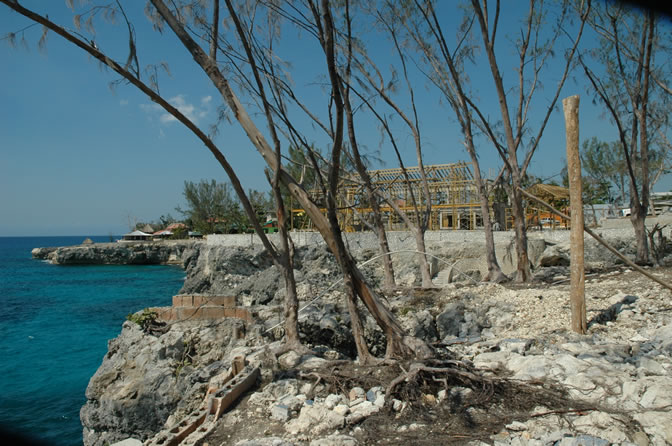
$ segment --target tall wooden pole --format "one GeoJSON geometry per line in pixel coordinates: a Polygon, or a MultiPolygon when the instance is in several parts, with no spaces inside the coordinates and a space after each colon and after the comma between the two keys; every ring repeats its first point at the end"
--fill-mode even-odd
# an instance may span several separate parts
{"type": "Polygon", "coordinates": [[[569,183],[571,221],[570,244],[570,264],[571,282],[570,301],[572,330],[581,334],[586,334],[587,328],[585,298],[584,244],[584,221],[582,197],[582,187],[581,166],[579,154],[579,96],[575,95],[562,100],[566,127],[566,148],[569,183]]]}

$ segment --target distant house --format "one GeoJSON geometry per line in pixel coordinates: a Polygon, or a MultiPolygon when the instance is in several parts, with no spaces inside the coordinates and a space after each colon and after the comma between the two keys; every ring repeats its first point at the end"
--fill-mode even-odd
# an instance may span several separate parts
{"type": "Polygon", "coordinates": [[[278,231],[278,228],[277,219],[273,218],[275,219],[270,219],[264,223],[262,227],[265,233],[274,233],[278,231]]]}
{"type": "Polygon", "coordinates": [[[135,230],[135,231],[129,233],[122,236],[122,241],[144,241],[151,240],[153,234],[149,234],[139,230],[135,230]]]}
{"type": "Polygon", "coordinates": [[[164,230],[160,230],[153,233],[152,236],[155,239],[162,239],[167,238],[173,235],[173,232],[167,229],[162,229],[164,230]]]}
{"type": "Polygon", "coordinates": [[[171,237],[173,234],[179,230],[184,230],[185,232],[187,228],[184,223],[172,223],[165,228],[161,230],[155,232],[151,235],[155,239],[163,239],[171,237]]]}

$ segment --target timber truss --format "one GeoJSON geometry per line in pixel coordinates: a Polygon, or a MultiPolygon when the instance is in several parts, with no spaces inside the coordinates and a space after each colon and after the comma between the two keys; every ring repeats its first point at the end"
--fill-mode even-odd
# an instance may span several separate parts
{"type": "MultiPolygon", "coordinates": [[[[406,226],[395,207],[405,213],[410,219],[415,220],[417,212],[415,202],[420,213],[425,213],[428,200],[431,205],[428,230],[455,229],[475,229],[483,225],[476,185],[471,168],[471,163],[461,162],[450,164],[430,165],[424,167],[428,183],[429,197],[424,189],[421,173],[419,167],[400,168],[369,171],[373,188],[379,192],[379,206],[387,230],[407,230],[406,226]]],[[[367,230],[373,219],[373,211],[362,181],[354,176],[342,179],[337,200],[339,222],[343,231],[352,232],[367,230]]],[[[292,209],[291,225],[293,229],[312,230],[312,224],[302,209],[292,209]]],[[[317,203],[324,203],[324,195],[317,189],[310,193],[317,203]]]]}

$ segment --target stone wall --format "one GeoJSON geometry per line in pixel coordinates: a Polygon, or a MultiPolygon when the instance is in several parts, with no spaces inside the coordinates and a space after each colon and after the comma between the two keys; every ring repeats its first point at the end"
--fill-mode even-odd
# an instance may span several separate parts
{"type": "MultiPolygon", "coordinates": [[[[484,243],[484,231],[460,231],[427,231],[425,235],[426,245],[430,247],[453,243],[484,243]]],[[[207,236],[206,245],[211,246],[232,246],[239,247],[262,246],[261,242],[256,234],[212,234],[207,236]]],[[[377,237],[371,232],[360,232],[358,233],[344,233],[347,244],[354,249],[377,249],[377,237]]],[[[391,250],[415,249],[415,241],[413,235],[407,231],[389,231],[387,235],[391,250]]],[[[545,229],[543,231],[533,230],[528,231],[528,239],[542,239],[557,243],[564,243],[569,241],[569,231],[562,229],[555,230],[545,229]]],[[[290,234],[296,246],[306,246],[323,245],[324,241],[318,232],[310,232],[297,231],[290,234]]],[[[606,238],[615,237],[630,237],[634,234],[629,221],[621,221],[621,227],[598,228],[594,230],[606,238]]],[[[494,234],[495,244],[509,244],[515,235],[513,231],[498,231],[494,234]]],[[[275,243],[279,240],[279,234],[269,234],[269,239],[275,243]]],[[[586,241],[593,238],[585,234],[586,241]]]]}

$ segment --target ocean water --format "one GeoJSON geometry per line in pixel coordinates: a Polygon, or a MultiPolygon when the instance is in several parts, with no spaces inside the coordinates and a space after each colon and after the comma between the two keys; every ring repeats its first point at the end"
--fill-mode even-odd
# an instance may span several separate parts
{"type": "MultiPolygon", "coordinates": [[[[48,445],[82,445],[82,430],[78,412],[85,401],[85,390],[89,379],[95,372],[107,351],[107,341],[118,335],[127,314],[152,306],[167,306],[183,284],[184,272],[177,266],[58,266],[30,258],[33,247],[75,245],[84,241],[83,237],[0,237],[0,428],[5,432],[27,435],[48,445]]],[[[96,242],[110,241],[107,237],[91,237],[96,242]]]]}

